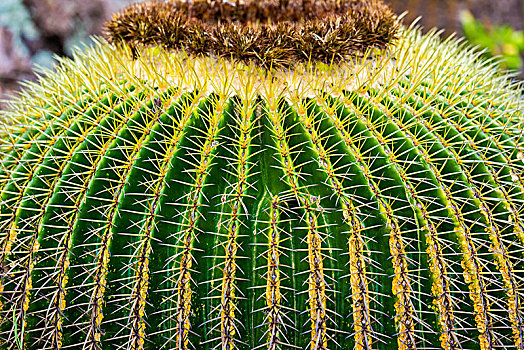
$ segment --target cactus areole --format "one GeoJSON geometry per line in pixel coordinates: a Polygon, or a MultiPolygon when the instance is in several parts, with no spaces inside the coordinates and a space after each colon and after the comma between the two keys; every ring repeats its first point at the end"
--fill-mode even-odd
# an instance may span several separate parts
{"type": "Polygon", "coordinates": [[[39,82],[29,83],[3,114],[0,150],[0,349],[374,349],[524,349],[524,207],[523,103],[518,84],[497,69],[497,62],[480,61],[481,54],[455,39],[441,39],[435,31],[423,35],[417,27],[406,27],[379,1],[222,2],[152,2],[130,6],[107,24],[107,37],[77,51],[73,59],[60,59],[53,71],[44,72],[39,82]]]}

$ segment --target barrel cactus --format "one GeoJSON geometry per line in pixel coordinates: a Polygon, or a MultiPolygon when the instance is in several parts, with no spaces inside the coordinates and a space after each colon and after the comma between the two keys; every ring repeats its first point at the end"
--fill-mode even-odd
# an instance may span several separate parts
{"type": "Polygon", "coordinates": [[[524,116],[520,87],[493,62],[480,61],[481,54],[453,37],[442,41],[435,30],[423,35],[415,26],[404,27],[380,2],[304,1],[300,7],[294,1],[225,3],[192,2],[138,4],[115,16],[108,26],[109,40],[95,39],[94,46],[77,51],[73,60],[61,59],[53,71],[43,73],[39,82],[29,83],[2,116],[0,181],[1,195],[0,230],[0,349],[482,349],[524,349],[523,279],[524,229],[524,153],[521,145],[524,116]],[[273,18],[271,5],[283,10],[273,18]]]}

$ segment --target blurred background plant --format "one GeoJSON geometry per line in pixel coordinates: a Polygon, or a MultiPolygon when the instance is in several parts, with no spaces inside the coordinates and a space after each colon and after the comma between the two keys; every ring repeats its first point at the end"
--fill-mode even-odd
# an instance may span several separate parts
{"type": "MultiPolygon", "coordinates": [[[[140,0],[0,0],[0,99],[16,90],[19,81],[34,78],[33,69],[37,66],[49,67],[53,65],[53,55],[70,56],[74,47],[83,43],[88,44],[90,34],[100,34],[104,22],[116,11],[126,5],[140,0]]],[[[397,14],[408,11],[404,22],[409,23],[420,16],[420,24],[427,29],[434,27],[443,28],[443,35],[446,36],[454,32],[465,36],[474,45],[478,45],[487,49],[486,56],[501,55],[506,61],[504,68],[520,69],[520,79],[524,78],[523,58],[524,0],[386,0],[397,14]]]]}
{"type": "Polygon", "coordinates": [[[410,23],[420,17],[419,23],[427,30],[434,27],[442,28],[444,37],[456,33],[460,36],[464,36],[473,46],[477,46],[482,50],[486,50],[484,56],[489,59],[494,56],[498,56],[502,58],[501,68],[519,71],[519,78],[524,80],[524,69],[523,65],[524,51],[524,0],[387,0],[394,11],[401,14],[406,10],[405,23],[410,23]]]}
{"type": "Polygon", "coordinates": [[[521,56],[524,54],[524,31],[519,31],[514,29],[508,25],[486,25],[478,20],[468,11],[463,11],[460,17],[465,38],[473,45],[478,45],[480,49],[485,49],[484,54],[486,59],[496,56],[500,56],[502,60],[500,64],[503,69],[520,71],[523,67],[523,60],[521,56]]]}

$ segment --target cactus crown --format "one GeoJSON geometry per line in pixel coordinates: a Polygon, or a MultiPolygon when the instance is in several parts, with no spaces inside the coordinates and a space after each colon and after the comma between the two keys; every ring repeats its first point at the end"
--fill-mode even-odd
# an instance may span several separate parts
{"type": "Polygon", "coordinates": [[[187,2],[178,0],[170,2],[150,1],[129,6],[121,13],[114,15],[106,26],[106,34],[110,42],[115,43],[123,42],[134,48],[138,45],[161,45],[170,49],[182,49],[192,54],[213,54],[220,57],[231,58],[247,63],[253,62],[265,68],[294,65],[298,61],[320,61],[327,62],[344,60],[355,51],[364,51],[370,47],[383,48],[393,40],[398,30],[398,22],[388,7],[375,0],[357,1],[305,1],[301,3],[290,1],[249,1],[236,4],[218,2],[213,6],[206,0],[187,2]]]}
{"type": "Polygon", "coordinates": [[[0,349],[337,349],[524,349],[523,281],[524,223],[523,104],[518,87],[491,62],[479,61],[480,54],[452,38],[442,41],[434,31],[424,35],[412,27],[399,29],[397,42],[386,50],[368,51],[331,63],[297,61],[292,67],[267,70],[254,62],[247,64],[219,56],[196,55],[161,45],[136,45],[134,57],[127,46],[115,47],[100,39],[72,59],[61,59],[57,68],[26,88],[5,113],[0,149],[0,349]]]}

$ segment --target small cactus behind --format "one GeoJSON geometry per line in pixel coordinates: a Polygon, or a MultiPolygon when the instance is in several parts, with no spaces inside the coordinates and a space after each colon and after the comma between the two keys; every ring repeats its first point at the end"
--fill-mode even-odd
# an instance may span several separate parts
{"type": "MultiPolygon", "coordinates": [[[[10,110],[3,113],[0,152],[0,349],[481,349],[524,349],[523,277],[524,263],[524,192],[523,105],[520,87],[479,54],[453,38],[441,40],[435,30],[424,35],[415,27],[388,26],[389,44],[354,45],[351,55],[335,48],[341,36],[327,44],[327,35],[347,23],[348,13],[330,19],[328,31],[318,23],[307,31],[307,21],[290,24],[288,29],[318,40],[309,60],[299,59],[295,50],[282,65],[266,56],[226,55],[214,47],[201,54],[160,41],[154,44],[135,35],[130,45],[96,39],[94,46],[78,51],[72,60],[64,59],[10,102],[10,110]],[[315,53],[333,49],[333,60],[316,59],[315,53]]],[[[229,26],[224,39],[248,29],[237,23],[221,23],[214,34],[229,26]]],[[[356,44],[363,27],[354,26],[351,38],[356,44]]],[[[188,23],[171,29],[188,29],[188,23]]]]}

